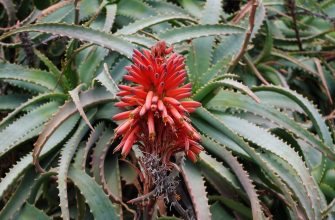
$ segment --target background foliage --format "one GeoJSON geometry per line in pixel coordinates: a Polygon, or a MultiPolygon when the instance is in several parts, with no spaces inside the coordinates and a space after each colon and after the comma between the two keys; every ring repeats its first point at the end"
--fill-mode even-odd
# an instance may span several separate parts
{"type": "MultiPolygon", "coordinates": [[[[189,80],[193,85],[193,99],[201,102],[203,106],[191,115],[192,123],[202,135],[201,143],[205,148],[196,164],[181,160],[178,191],[179,203],[193,219],[335,219],[335,150],[334,146],[335,40],[335,0],[294,0],[262,1],[178,0],[172,1],[156,0],[83,0],[79,1],[33,0],[1,0],[0,18],[1,33],[0,54],[0,141],[1,179],[0,188],[1,206],[0,219],[123,219],[142,218],[145,210],[125,202],[138,196],[141,191],[139,151],[134,150],[125,160],[112,152],[117,143],[112,142],[116,125],[110,118],[120,111],[115,107],[117,87],[126,71],[124,67],[130,64],[133,48],[150,48],[159,40],[164,40],[185,56],[189,80]]],[[[161,219],[178,219],[180,215],[171,202],[162,200],[156,207],[154,217],[161,219]]]]}

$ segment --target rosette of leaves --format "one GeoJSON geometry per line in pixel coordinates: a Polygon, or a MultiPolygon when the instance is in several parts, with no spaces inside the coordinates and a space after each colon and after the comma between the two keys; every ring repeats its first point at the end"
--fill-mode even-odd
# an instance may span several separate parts
{"type": "MultiPolygon", "coordinates": [[[[25,10],[26,19],[13,10],[2,15],[1,22],[4,27],[9,15],[15,20],[12,11],[22,21],[16,26],[9,22],[1,37],[1,49],[3,60],[0,64],[0,78],[6,86],[5,94],[0,96],[0,109],[7,113],[0,123],[1,161],[8,161],[8,156],[22,151],[25,155],[10,163],[0,183],[0,193],[3,205],[0,214],[1,219],[22,219],[34,216],[43,219],[58,218],[71,219],[131,219],[145,214],[126,202],[139,196],[141,191],[141,166],[138,161],[138,152],[132,151],[127,159],[121,159],[118,154],[111,154],[116,143],[111,144],[116,125],[111,119],[118,111],[114,106],[118,84],[122,79],[134,48],[149,48],[159,40],[164,40],[178,52],[185,55],[189,80],[193,85],[193,99],[202,103],[203,107],[190,115],[192,123],[202,135],[201,144],[206,148],[195,165],[187,160],[180,164],[178,202],[195,219],[239,218],[244,219],[280,218],[285,219],[334,219],[334,146],[332,121],[326,122],[319,110],[306,98],[291,89],[312,88],[309,82],[299,82],[299,77],[308,73],[310,65],[314,65],[316,73],[320,73],[317,62],[311,63],[292,53],[291,48],[298,49],[297,41],[290,16],[277,16],[290,12],[286,2],[275,3],[258,1],[241,2],[240,10],[231,15],[223,10],[224,1],[141,1],[137,0],[105,1],[81,1],[53,2],[46,6],[33,7],[31,2],[14,5],[16,11],[25,10]],[[278,64],[283,70],[294,71],[293,77],[277,70],[278,64]],[[266,81],[276,85],[258,86],[266,81]]],[[[315,29],[318,19],[297,19],[309,26],[300,34],[303,48],[315,48],[318,41],[323,40],[320,51],[329,50],[328,42],[332,42],[332,33],[324,26],[315,29]]],[[[166,201],[156,206],[154,217],[165,219],[177,219],[181,215],[166,201]]],[[[330,61],[323,62],[321,57],[317,57],[328,79],[334,64],[330,61]]],[[[297,1],[297,10],[302,8],[320,14],[306,1],[297,1]]],[[[313,77],[325,91],[309,97],[325,97],[326,90],[321,78],[313,77]]],[[[332,7],[327,3],[322,3],[320,8],[328,13],[332,7]]],[[[318,101],[318,106],[326,106],[327,101],[318,101]]]]}

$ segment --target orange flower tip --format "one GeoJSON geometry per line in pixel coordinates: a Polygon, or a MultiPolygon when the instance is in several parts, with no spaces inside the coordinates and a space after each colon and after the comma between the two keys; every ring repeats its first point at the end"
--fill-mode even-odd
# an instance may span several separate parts
{"type": "Polygon", "coordinates": [[[155,132],[154,134],[153,132],[149,134],[149,139],[152,143],[155,139],[155,132]]]}

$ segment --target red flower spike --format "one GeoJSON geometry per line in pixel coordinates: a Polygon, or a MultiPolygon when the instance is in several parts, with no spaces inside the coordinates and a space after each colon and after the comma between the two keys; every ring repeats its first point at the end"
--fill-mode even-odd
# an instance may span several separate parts
{"type": "Polygon", "coordinates": [[[132,58],[133,64],[125,68],[129,73],[123,77],[132,83],[130,86],[123,85],[119,85],[120,92],[117,94],[122,100],[114,105],[120,108],[127,108],[127,111],[117,114],[113,118],[113,120],[126,120],[115,129],[115,138],[122,136],[120,144],[116,147],[115,151],[121,150],[121,154],[125,157],[130,151],[135,142],[143,152],[160,156],[164,162],[169,162],[172,155],[178,152],[183,151],[190,160],[194,162],[197,160],[197,156],[203,149],[199,144],[200,136],[192,126],[187,115],[202,105],[198,102],[194,101],[183,101],[184,98],[190,98],[192,87],[191,83],[184,84],[187,74],[185,68],[184,57],[174,52],[172,47],[168,47],[164,41],[158,43],[149,50],[135,50],[132,58]]]}

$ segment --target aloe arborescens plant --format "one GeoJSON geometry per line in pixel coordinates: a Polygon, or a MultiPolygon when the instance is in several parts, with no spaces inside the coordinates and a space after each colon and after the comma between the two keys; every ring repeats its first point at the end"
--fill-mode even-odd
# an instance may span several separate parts
{"type": "Polygon", "coordinates": [[[107,1],[103,0],[44,1],[19,0],[0,2],[4,9],[0,16],[0,81],[0,114],[1,204],[0,219],[27,219],[31,216],[42,219],[139,219],[143,218],[164,219],[334,219],[334,170],[335,166],[333,94],[335,90],[333,45],[335,41],[333,28],[334,0],[312,1],[261,0],[237,1],[203,0],[144,1],[138,0],[107,1]]]}

